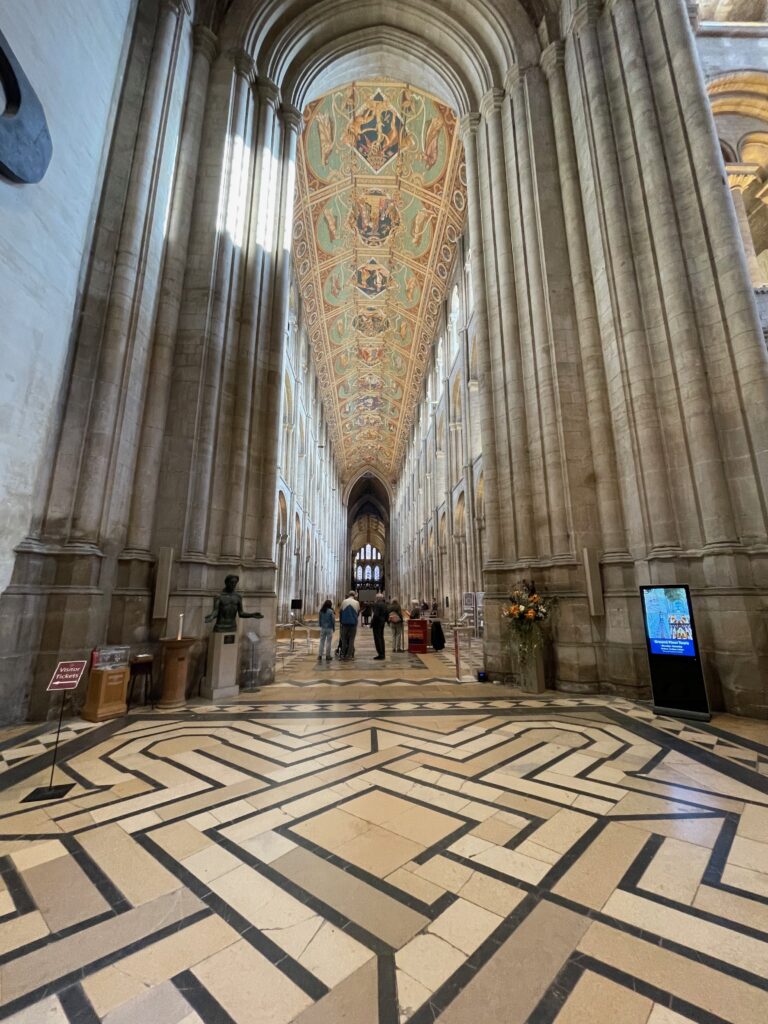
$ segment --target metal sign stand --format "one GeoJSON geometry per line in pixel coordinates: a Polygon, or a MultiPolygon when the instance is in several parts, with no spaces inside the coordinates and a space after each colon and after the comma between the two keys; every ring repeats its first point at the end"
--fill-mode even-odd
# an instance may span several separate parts
{"type": "Polygon", "coordinates": [[[455,661],[456,677],[457,681],[461,681],[460,656],[459,643],[458,622],[454,622],[454,651],[455,661]]]}
{"type": "Polygon", "coordinates": [[[49,785],[36,788],[20,802],[31,802],[55,800],[61,799],[74,787],[75,783],[67,783],[54,786],[53,783],[67,690],[72,690],[76,689],[86,665],[85,661],[59,663],[48,686],[48,691],[62,691],[60,710],[53,752],[49,785]]]}

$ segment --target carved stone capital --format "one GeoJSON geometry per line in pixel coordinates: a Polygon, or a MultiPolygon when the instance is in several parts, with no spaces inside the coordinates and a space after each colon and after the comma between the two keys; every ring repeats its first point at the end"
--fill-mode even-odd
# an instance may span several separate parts
{"type": "Polygon", "coordinates": [[[743,193],[746,193],[764,181],[762,170],[757,164],[728,164],[726,167],[729,188],[733,190],[737,189],[743,193]]]}
{"type": "Polygon", "coordinates": [[[200,52],[207,59],[209,63],[213,62],[218,52],[218,40],[216,35],[207,27],[201,24],[193,26],[193,49],[195,53],[200,52]]]}
{"type": "Polygon", "coordinates": [[[462,142],[466,143],[468,137],[475,137],[480,127],[481,119],[481,114],[473,111],[462,116],[459,122],[459,134],[462,142]]]}
{"type": "Polygon", "coordinates": [[[271,80],[265,77],[258,76],[255,82],[259,97],[262,101],[272,107],[273,111],[277,112],[280,101],[280,90],[271,80]]]}
{"type": "Polygon", "coordinates": [[[292,105],[283,105],[280,109],[280,115],[283,123],[288,130],[293,131],[299,134],[303,126],[303,117],[300,110],[292,105]]]}
{"type": "Polygon", "coordinates": [[[501,108],[504,98],[504,91],[497,88],[493,88],[484,94],[480,102],[480,113],[483,118],[487,119],[496,114],[501,108]]]}
{"type": "Polygon", "coordinates": [[[515,65],[508,70],[505,79],[505,88],[507,93],[511,94],[519,87],[534,73],[538,71],[538,67],[534,65],[523,66],[515,65]]]}
{"type": "Polygon", "coordinates": [[[686,0],[687,12],[694,33],[698,32],[700,25],[700,15],[699,0],[686,0]]]}
{"type": "Polygon", "coordinates": [[[586,29],[595,26],[603,10],[603,0],[581,0],[581,3],[574,12],[572,19],[566,34],[576,36],[586,29]]]}
{"type": "Polygon", "coordinates": [[[256,68],[254,60],[245,50],[239,48],[235,48],[228,51],[228,55],[231,60],[235,73],[243,77],[249,82],[254,80],[256,68]]]}
{"type": "Polygon", "coordinates": [[[540,65],[547,79],[550,80],[564,67],[565,57],[565,44],[561,41],[555,41],[543,50],[540,59],[540,65]]]}

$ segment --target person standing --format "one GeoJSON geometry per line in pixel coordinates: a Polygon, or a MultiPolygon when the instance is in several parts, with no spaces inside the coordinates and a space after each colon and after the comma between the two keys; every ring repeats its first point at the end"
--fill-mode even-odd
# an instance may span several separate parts
{"type": "Polygon", "coordinates": [[[355,637],[360,609],[360,605],[355,596],[355,591],[350,591],[346,599],[342,602],[340,615],[341,635],[341,660],[353,660],[355,652],[355,637]]]}
{"type": "Polygon", "coordinates": [[[388,608],[383,594],[378,594],[374,603],[371,622],[374,641],[377,653],[374,660],[385,660],[385,649],[384,632],[386,624],[388,620],[388,608]]]}
{"type": "Polygon", "coordinates": [[[326,660],[329,661],[333,658],[331,653],[332,645],[332,641],[335,630],[336,621],[331,600],[326,600],[323,605],[319,613],[320,641],[318,657],[317,661],[322,661],[324,648],[326,653],[326,660]]]}
{"type": "Polygon", "coordinates": [[[393,639],[393,653],[404,653],[403,637],[404,633],[404,617],[402,609],[398,601],[394,599],[390,606],[388,620],[392,629],[393,639]]]}

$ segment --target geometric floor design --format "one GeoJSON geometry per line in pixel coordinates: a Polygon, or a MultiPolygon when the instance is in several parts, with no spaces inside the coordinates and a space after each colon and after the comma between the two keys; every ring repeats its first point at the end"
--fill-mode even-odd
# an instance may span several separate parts
{"type": "Polygon", "coordinates": [[[255,701],[213,708],[196,706],[174,716],[147,710],[73,736],[63,745],[58,780],[76,783],[64,801],[38,805],[19,803],[36,785],[47,784],[44,753],[6,768],[0,799],[0,1019],[20,1024],[290,1024],[479,1024],[636,1024],[759,1024],[768,1016],[768,745],[715,728],[656,717],[645,707],[610,698],[464,698],[459,684],[453,697],[432,698],[428,686],[407,700],[356,695],[345,701],[255,701]]]}

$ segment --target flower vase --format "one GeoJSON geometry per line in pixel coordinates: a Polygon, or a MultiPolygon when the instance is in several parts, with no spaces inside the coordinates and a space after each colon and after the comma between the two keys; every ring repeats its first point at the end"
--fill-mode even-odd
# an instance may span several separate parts
{"type": "Polygon", "coordinates": [[[520,689],[529,693],[543,693],[546,689],[546,682],[544,652],[544,644],[539,644],[534,650],[529,652],[527,657],[523,662],[518,653],[518,684],[520,689]]]}

